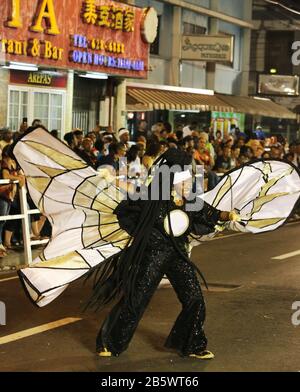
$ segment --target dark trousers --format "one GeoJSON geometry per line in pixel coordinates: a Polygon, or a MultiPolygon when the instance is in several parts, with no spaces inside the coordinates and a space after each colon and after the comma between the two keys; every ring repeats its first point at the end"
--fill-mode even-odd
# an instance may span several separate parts
{"type": "MultiPolygon", "coordinates": [[[[5,230],[12,232],[16,235],[20,236],[20,230],[21,226],[20,224],[20,220],[10,220],[8,221],[7,221],[5,226],[5,230]]],[[[20,202],[18,197],[15,197],[12,203],[11,202],[10,215],[17,215],[21,214],[20,202]]]]}
{"type": "MultiPolygon", "coordinates": [[[[9,215],[11,204],[11,202],[0,198],[0,216],[5,216],[9,215]]],[[[0,244],[2,244],[3,230],[5,223],[5,221],[0,221],[0,244]]]]}
{"type": "Polygon", "coordinates": [[[105,347],[115,355],[117,355],[126,350],[149,302],[153,295],[163,276],[167,275],[182,305],[182,310],[177,319],[166,342],[166,347],[176,349],[182,355],[187,355],[204,350],[208,344],[203,329],[203,325],[205,318],[205,305],[200,286],[194,268],[183,259],[179,255],[170,244],[153,241],[150,246],[146,249],[144,261],[140,267],[134,290],[135,303],[133,310],[123,297],[112,310],[104,322],[97,338],[96,347],[97,353],[105,347]]]}

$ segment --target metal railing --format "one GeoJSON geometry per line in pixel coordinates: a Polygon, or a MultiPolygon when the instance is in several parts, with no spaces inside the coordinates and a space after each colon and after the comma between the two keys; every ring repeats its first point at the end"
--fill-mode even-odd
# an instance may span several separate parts
{"type": "MultiPolygon", "coordinates": [[[[31,222],[30,215],[36,214],[40,214],[40,211],[37,209],[31,210],[28,208],[26,187],[24,186],[22,187],[18,186],[19,196],[20,200],[20,206],[21,214],[15,215],[0,216],[0,221],[17,220],[22,220],[22,231],[24,251],[24,255],[26,264],[30,265],[32,262],[32,252],[31,245],[37,245],[44,244],[48,243],[48,239],[44,240],[31,241],[30,232],[31,232],[30,227],[31,222]]],[[[16,184],[18,185],[19,181],[4,180],[0,180],[0,185],[16,184]]]]}

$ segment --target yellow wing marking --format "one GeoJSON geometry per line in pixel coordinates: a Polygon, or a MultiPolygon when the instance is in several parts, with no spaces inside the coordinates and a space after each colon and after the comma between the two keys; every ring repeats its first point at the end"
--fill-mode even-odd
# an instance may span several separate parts
{"type": "Polygon", "coordinates": [[[52,148],[36,142],[32,141],[24,141],[25,144],[30,146],[30,147],[44,155],[45,155],[50,159],[64,168],[68,170],[86,168],[88,165],[79,159],[76,159],[66,154],[64,154],[52,148]]]}
{"type": "Polygon", "coordinates": [[[286,218],[270,218],[268,219],[264,219],[252,220],[248,222],[248,226],[254,227],[260,229],[275,225],[276,224],[284,220],[286,218]]]}
{"type": "Polygon", "coordinates": [[[232,184],[231,176],[228,176],[227,180],[226,181],[222,187],[219,190],[215,198],[213,203],[213,207],[217,207],[220,202],[224,196],[228,191],[231,188],[232,184]]]}

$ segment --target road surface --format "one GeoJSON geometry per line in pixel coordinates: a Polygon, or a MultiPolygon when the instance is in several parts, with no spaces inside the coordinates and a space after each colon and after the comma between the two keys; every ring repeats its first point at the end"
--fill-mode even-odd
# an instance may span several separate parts
{"type": "Polygon", "coordinates": [[[300,222],[294,222],[274,232],[259,235],[237,234],[224,237],[210,242],[195,248],[192,257],[204,274],[210,286],[210,292],[204,290],[207,306],[207,317],[205,328],[209,343],[209,349],[215,353],[215,359],[211,361],[201,361],[189,358],[181,358],[175,353],[164,348],[163,344],[180,310],[180,305],[171,287],[164,285],[158,289],[149,306],[127,351],[117,358],[99,358],[94,354],[96,334],[110,307],[97,313],[91,312],[82,312],[82,308],[91,291],[90,285],[84,286],[82,281],[76,282],[59,298],[47,307],[40,309],[33,306],[24,294],[17,277],[14,273],[0,273],[0,301],[5,302],[7,313],[7,326],[0,326],[0,371],[95,371],[99,372],[134,371],[202,372],[219,371],[300,371],[300,326],[292,325],[292,304],[300,299],[300,222]]]}

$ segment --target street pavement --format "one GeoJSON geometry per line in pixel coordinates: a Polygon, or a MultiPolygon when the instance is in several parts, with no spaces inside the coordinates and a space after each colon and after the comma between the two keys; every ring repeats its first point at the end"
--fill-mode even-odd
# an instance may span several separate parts
{"type": "MultiPolygon", "coordinates": [[[[164,348],[164,342],[180,310],[180,305],[172,288],[166,283],[158,289],[144,315],[128,350],[117,358],[100,358],[94,354],[96,334],[110,307],[98,312],[83,312],[82,309],[91,292],[91,286],[80,281],[71,285],[62,296],[48,306],[41,309],[34,307],[26,297],[14,272],[0,274],[0,300],[6,304],[7,314],[7,326],[0,326],[0,371],[93,371],[101,372],[156,371],[179,372],[246,371],[300,371],[300,327],[292,325],[292,304],[300,299],[300,222],[294,222],[274,232],[257,235],[241,234],[227,235],[195,248],[192,257],[209,282],[210,291],[203,290],[207,305],[207,317],[205,328],[209,343],[208,348],[215,353],[215,360],[207,361],[179,357],[176,353],[164,348]]],[[[22,254],[12,254],[5,262],[9,264],[22,263],[22,254]]]]}

